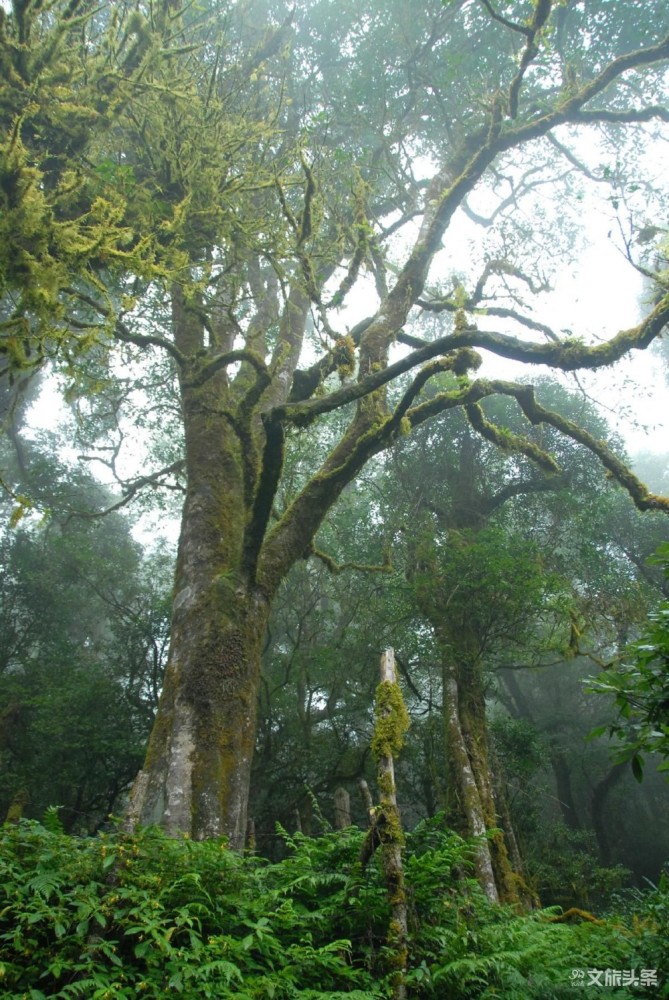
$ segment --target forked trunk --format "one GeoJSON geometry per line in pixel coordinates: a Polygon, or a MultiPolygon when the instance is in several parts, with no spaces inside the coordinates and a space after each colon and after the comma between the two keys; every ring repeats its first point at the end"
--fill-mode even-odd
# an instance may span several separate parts
{"type": "MultiPolygon", "coordinates": [[[[172,835],[190,835],[194,840],[226,835],[234,849],[244,848],[251,766],[255,743],[261,644],[269,611],[269,597],[250,580],[251,573],[243,568],[243,544],[247,512],[248,474],[244,456],[239,435],[231,430],[224,415],[230,396],[226,373],[218,373],[201,385],[187,370],[182,375],[182,397],[188,482],[176,568],[169,663],[144,766],[135,784],[128,813],[128,824],[159,825],[172,835]]],[[[181,350],[195,350],[200,334],[198,324],[175,293],[173,316],[181,350]]]]}

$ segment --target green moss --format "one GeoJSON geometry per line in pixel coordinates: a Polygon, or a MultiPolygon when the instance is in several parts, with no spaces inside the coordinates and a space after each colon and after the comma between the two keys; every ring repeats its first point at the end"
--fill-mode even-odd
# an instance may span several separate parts
{"type": "Polygon", "coordinates": [[[332,352],[334,365],[339,376],[342,381],[353,374],[355,367],[356,353],[356,346],[350,334],[337,339],[332,352]]]}
{"type": "Polygon", "coordinates": [[[376,692],[376,719],[374,733],[371,743],[372,752],[376,761],[385,756],[393,756],[401,750],[404,742],[404,736],[409,727],[409,718],[399,685],[388,681],[383,681],[378,686],[376,692]]]}

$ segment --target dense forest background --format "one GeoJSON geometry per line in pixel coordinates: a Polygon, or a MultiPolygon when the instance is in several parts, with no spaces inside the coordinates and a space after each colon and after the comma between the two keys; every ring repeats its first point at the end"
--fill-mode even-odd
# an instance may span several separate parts
{"type": "Polygon", "coordinates": [[[130,4],[18,0],[0,6],[0,813],[0,988],[17,997],[201,996],[255,998],[564,997],[591,985],[603,996],[669,995],[669,799],[666,780],[669,751],[669,453],[629,454],[644,395],[669,382],[666,149],[669,7],[649,19],[634,1],[462,0],[416,3],[232,0],[130,4]],[[609,279],[605,289],[586,271],[596,251],[609,279]],[[567,276],[578,277],[582,300],[566,305],[567,276]]]}

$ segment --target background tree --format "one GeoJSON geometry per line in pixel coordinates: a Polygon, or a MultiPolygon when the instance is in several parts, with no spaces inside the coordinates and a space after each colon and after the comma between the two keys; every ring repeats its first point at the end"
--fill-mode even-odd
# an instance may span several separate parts
{"type": "MultiPolygon", "coordinates": [[[[584,741],[591,728],[608,718],[606,707],[585,694],[582,681],[595,663],[614,655],[644,617],[654,590],[629,553],[641,552],[658,527],[650,517],[636,519],[625,493],[603,482],[589,452],[543,427],[529,437],[559,458],[563,475],[545,478],[530,459],[474,437],[458,412],[447,414],[403,440],[347,489],[315,540],[319,561],[301,562],[291,572],[275,601],[263,664],[259,745],[251,788],[257,831],[268,852],[276,818],[291,829],[299,805],[303,831],[320,829],[310,818],[312,796],[331,823],[333,790],[342,783],[351,793],[354,820],[365,825],[355,786],[360,773],[373,783],[369,760],[371,690],[379,641],[396,645],[412,721],[411,736],[399,762],[398,778],[403,814],[410,826],[418,819],[445,809],[447,823],[467,835],[504,829],[486,852],[489,894],[513,897],[522,883],[513,876],[525,869],[526,882],[546,901],[569,892],[569,901],[588,906],[594,894],[629,876],[615,862],[654,879],[666,848],[662,835],[662,803],[654,780],[638,790],[626,769],[610,765],[607,747],[584,741]],[[619,816],[625,799],[636,803],[634,815],[619,816]],[[386,549],[394,571],[380,574],[386,549]],[[363,558],[375,572],[361,573],[356,559],[363,558]],[[445,699],[444,673],[456,691],[445,699]],[[476,796],[476,809],[464,800],[468,791],[476,796]]],[[[548,383],[540,385],[541,396],[574,415],[598,438],[609,437],[608,428],[579,393],[548,383]]],[[[512,439],[519,422],[511,407],[485,406],[512,439]]]]}

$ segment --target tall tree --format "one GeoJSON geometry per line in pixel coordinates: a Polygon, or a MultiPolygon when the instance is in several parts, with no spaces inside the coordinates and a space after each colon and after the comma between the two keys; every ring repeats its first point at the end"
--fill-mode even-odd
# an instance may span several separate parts
{"type": "MultiPolygon", "coordinates": [[[[543,219],[520,223],[508,209],[550,181],[565,217],[588,183],[608,182],[607,141],[619,149],[668,119],[659,70],[669,57],[669,11],[650,19],[630,0],[598,8],[541,1],[505,3],[502,13],[492,2],[333,4],[311,0],[289,6],[253,0],[182,6],[177,3],[115,6],[109,17],[83,3],[15,4],[1,22],[5,174],[18,155],[21,184],[3,181],[3,196],[13,212],[23,213],[45,196],[34,231],[59,268],[43,310],[19,300],[18,315],[7,304],[19,289],[40,289],[38,263],[21,272],[3,257],[5,310],[11,313],[5,350],[10,368],[60,356],[82,392],[95,389],[114,418],[129,400],[117,390],[120,363],[158,389],[148,408],[178,404],[184,432],[183,456],[127,485],[126,494],[179,477],[186,490],[177,563],[170,661],[143,772],[135,785],[131,812],[140,820],[201,838],[226,833],[236,847],[243,842],[256,713],[261,641],[272,600],[291,565],[310,554],[315,533],[347,484],[394,439],[447,410],[462,407],[476,432],[507,448],[510,440],[481,415],[479,400],[498,393],[512,398],[530,423],[546,422],[589,447],[643,508],[669,509],[669,502],[649,493],[600,440],[538,402],[530,385],[474,376],[484,350],[493,356],[570,371],[607,365],[655,340],[669,320],[669,295],[664,294],[639,324],[593,345],[581,337],[562,336],[520,303],[522,289],[541,290],[535,245],[543,219]],[[281,489],[285,451],[334,410],[346,419],[321,463],[308,453],[288,496],[281,489]],[[459,216],[486,222],[486,235],[450,280],[442,251],[459,216]],[[76,113],[91,83],[103,102],[64,149],[53,133],[76,113]],[[349,331],[341,311],[355,287],[370,308],[349,331]],[[436,373],[455,372],[457,385],[427,398],[422,393],[436,373]],[[405,373],[414,373],[399,399],[391,400],[388,386],[405,373]],[[54,238],[74,222],[78,229],[65,245],[54,238]],[[600,145],[579,141],[594,132],[600,145]]],[[[614,184],[624,182],[618,156],[614,184]]]]}

